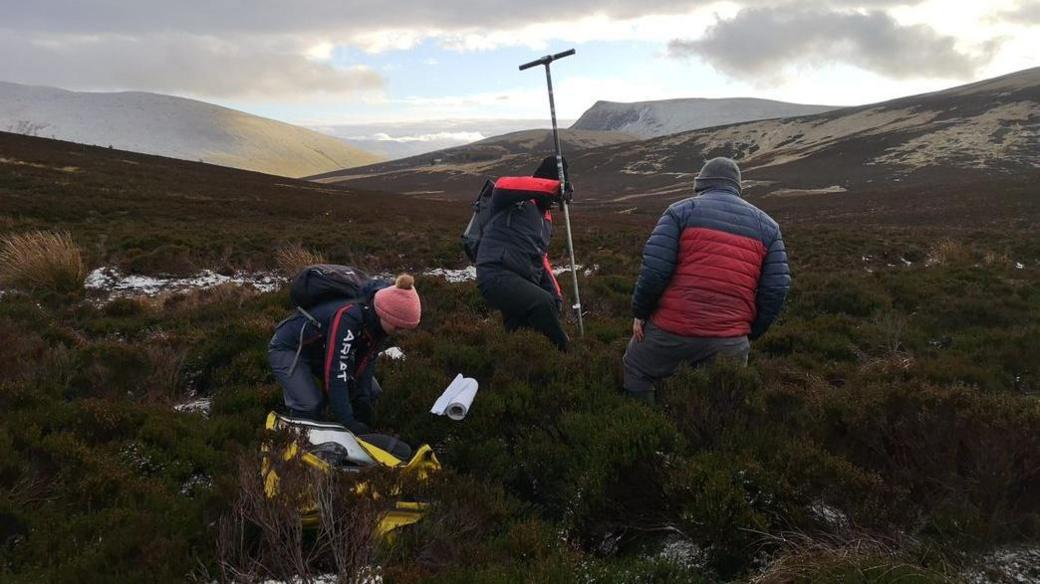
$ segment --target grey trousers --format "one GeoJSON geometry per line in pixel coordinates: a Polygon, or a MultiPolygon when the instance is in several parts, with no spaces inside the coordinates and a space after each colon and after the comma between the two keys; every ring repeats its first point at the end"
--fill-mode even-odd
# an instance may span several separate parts
{"type": "Polygon", "coordinates": [[[719,357],[730,359],[746,365],[750,348],[750,344],[746,336],[728,338],[684,337],[663,331],[648,320],[644,327],[644,341],[638,341],[633,337],[630,341],[623,359],[624,369],[624,387],[628,395],[653,403],[654,399],[655,385],[674,374],[677,368],[684,363],[695,367],[709,364],[719,357]]]}
{"type": "MultiPolygon", "coordinates": [[[[292,415],[318,420],[327,398],[324,393],[319,387],[314,373],[304,359],[297,360],[295,351],[283,350],[271,350],[268,354],[269,363],[276,378],[283,390],[284,403],[292,415]],[[295,368],[291,367],[295,360],[295,368]]],[[[373,378],[371,383],[370,394],[373,402],[377,399],[382,390],[377,380],[373,378]]]]}

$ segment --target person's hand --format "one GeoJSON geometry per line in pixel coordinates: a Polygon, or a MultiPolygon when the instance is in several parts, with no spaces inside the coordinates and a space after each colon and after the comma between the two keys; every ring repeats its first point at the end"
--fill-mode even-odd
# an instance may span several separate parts
{"type": "Polygon", "coordinates": [[[645,326],[645,320],[637,318],[635,318],[633,322],[633,336],[637,342],[642,342],[645,337],[644,324],[645,326]]]}
{"type": "Polygon", "coordinates": [[[574,191],[573,186],[568,180],[562,193],[562,198],[565,203],[569,204],[573,201],[573,197],[574,191]]]}

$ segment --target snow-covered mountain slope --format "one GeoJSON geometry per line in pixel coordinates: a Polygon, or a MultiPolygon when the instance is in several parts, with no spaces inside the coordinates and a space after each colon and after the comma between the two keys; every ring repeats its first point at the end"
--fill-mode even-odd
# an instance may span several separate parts
{"type": "Polygon", "coordinates": [[[158,94],[139,92],[102,93],[65,91],[61,89],[0,82],[0,130],[197,161],[285,176],[298,177],[375,162],[377,157],[333,137],[300,127],[200,101],[158,94]]]}
{"type": "Polygon", "coordinates": [[[831,106],[807,105],[752,98],[736,98],[716,99],[691,98],[627,103],[599,101],[583,114],[571,128],[578,129],[623,132],[645,138],[650,138],[715,126],[765,119],[809,115],[837,109],[831,106]]]}

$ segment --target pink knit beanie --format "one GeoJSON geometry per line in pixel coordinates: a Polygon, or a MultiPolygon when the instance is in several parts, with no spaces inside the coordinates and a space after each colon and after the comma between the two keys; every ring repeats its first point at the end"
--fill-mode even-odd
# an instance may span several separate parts
{"type": "Polygon", "coordinates": [[[374,308],[379,317],[395,327],[402,329],[415,329],[419,326],[421,315],[421,307],[419,295],[414,287],[414,278],[406,273],[398,276],[394,286],[381,289],[376,292],[374,300],[374,308]]]}

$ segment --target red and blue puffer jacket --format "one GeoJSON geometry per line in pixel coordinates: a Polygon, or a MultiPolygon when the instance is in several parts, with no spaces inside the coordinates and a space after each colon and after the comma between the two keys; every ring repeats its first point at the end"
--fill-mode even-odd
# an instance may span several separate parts
{"type": "Polygon", "coordinates": [[[660,329],[677,335],[691,337],[736,337],[748,335],[753,339],[763,335],[779,314],[791,284],[791,277],[783,240],[778,224],[765,213],[740,197],[738,190],[723,186],[716,186],[699,195],[671,205],[662,216],[644,248],[642,266],[633,297],[633,311],[636,318],[649,319],[660,329]]]}

